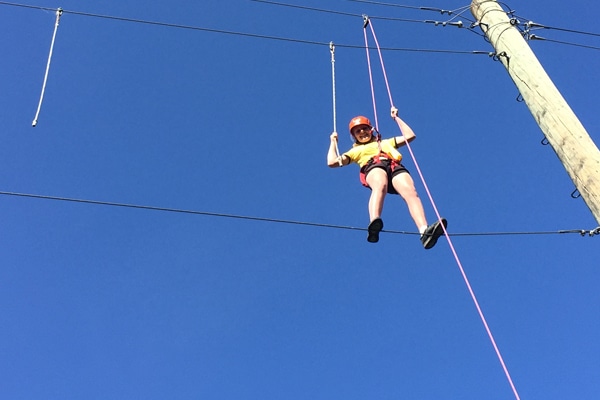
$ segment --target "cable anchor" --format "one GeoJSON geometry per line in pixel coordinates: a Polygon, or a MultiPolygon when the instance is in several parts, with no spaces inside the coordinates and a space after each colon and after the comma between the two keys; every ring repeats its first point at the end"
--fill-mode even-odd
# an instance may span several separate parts
{"type": "Polygon", "coordinates": [[[539,36],[538,36],[534,34],[529,34],[531,35],[528,35],[529,40],[546,40],[546,38],[539,36]]]}
{"type": "Polygon", "coordinates": [[[597,236],[595,235],[600,235],[600,226],[590,231],[582,230],[580,232],[581,236],[583,237],[587,235],[590,237],[597,236]]]}
{"type": "Polygon", "coordinates": [[[574,199],[577,199],[581,197],[581,194],[578,189],[576,189],[571,193],[571,197],[574,199]]]}
{"type": "Polygon", "coordinates": [[[500,58],[503,57],[506,59],[508,65],[510,62],[510,56],[504,51],[500,52],[502,53],[493,53],[493,55],[492,57],[494,61],[500,61],[500,58]]]}
{"type": "Polygon", "coordinates": [[[439,12],[443,15],[445,14],[452,15],[453,13],[453,11],[430,7],[419,7],[420,10],[430,11],[439,12]]]}
{"type": "Polygon", "coordinates": [[[471,22],[470,29],[472,29],[476,27],[481,27],[481,25],[486,25],[484,26],[488,27],[488,25],[480,21],[476,21],[472,23],[471,22]]]}
{"type": "Polygon", "coordinates": [[[426,21],[423,22],[433,24],[436,26],[441,25],[444,27],[448,26],[455,26],[459,28],[462,28],[463,26],[463,22],[461,21],[454,22],[448,21],[424,20],[426,21]]]}
{"type": "Polygon", "coordinates": [[[533,27],[534,28],[545,28],[545,26],[540,24],[538,24],[532,21],[528,21],[525,25],[526,29],[528,29],[528,30],[533,27]]]}

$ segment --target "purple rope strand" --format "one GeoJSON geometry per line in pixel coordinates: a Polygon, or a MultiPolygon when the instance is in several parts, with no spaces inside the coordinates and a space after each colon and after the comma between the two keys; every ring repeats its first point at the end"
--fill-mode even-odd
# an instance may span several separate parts
{"type": "MultiPolygon", "coordinates": [[[[450,237],[445,227],[441,224],[443,228],[445,236],[448,242],[467,287],[490,340],[514,394],[517,400],[521,400],[518,393],[498,347],[474,292],[457,253],[450,237]]],[[[438,219],[441,223],[441,217],[415,156],[409,143],[405,141],[407,147],[433,208],[438,219]]],[[[369,21],[373,37],[375,41],[381,64],[382,69],[391,107],[394,107],[394,105],[381,51],[372,23],[369,21]]],[[[369,69],[370,79],[372,83],[371,69],[369,60],[369,69]]],[[[400,123],[397,119],[396,121],[401,132],[403,134],[400,123]]],[[[365,41],[367,44],[366,37],[366,27],[365,30],[365,41]]],[[[368,54],[368,45],[367,52],[368,54]]]]}

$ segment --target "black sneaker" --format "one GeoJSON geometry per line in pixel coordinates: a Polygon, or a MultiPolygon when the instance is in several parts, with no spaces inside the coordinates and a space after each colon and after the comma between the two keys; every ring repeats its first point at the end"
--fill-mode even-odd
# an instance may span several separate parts
{"type": "Polygon", "coordinates": [[[425,249],[430,249],[435,246],[438,239],[444,232],[444,228],[447,227],[447,223],[446,219],[442,218],[441,219],[442,224],[440,224],[440,221],[437,221],[428,226],[424,233],[421,236],[421,241],[425,249]]]}
{"type": "Polygon", "coordinates": [[[383,228],[383,222],[381,218],[376,218],[369,224],[368,229],[368,234],[367,241],[371,243],[375,243],[379,241],[379,233],[383,228]]]}

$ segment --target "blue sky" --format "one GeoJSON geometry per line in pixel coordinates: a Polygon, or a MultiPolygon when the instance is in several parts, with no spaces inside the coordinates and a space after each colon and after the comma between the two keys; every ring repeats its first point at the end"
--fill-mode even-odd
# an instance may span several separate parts
{"type": "MultiPolygon", "coordinates": [[[[582,200],[571,198],[574,186],[551,147],[540,144],[543,136],[503,66],[488,56],[468,52],[493,50],[478,32],[427,23],[376,19],[380,17],[443,21],[449,17],[436,12],[347,1],[304,1],[291,3],[357,15],[349,16],[243,0],[211,1],[62,1],[32,1],[23,3],[48,10],[1,4],[0,157],[0,249],[0,395],[7,399],[463,399],[509,399],[514,397],[445,238],[427,252],[413,233],[415,229],[400,198],[387,197],[383,217],[388,231],[375,246],[366,240],[366,228],[368,191],[359,185],[357,167],[330,170],[324,162],[333,126],[330,41],[336,43],[336,99],[341,151],[351,146],[346,121],[358,114],[373,115],[360,14],[370,15],[381,46],[401,49],[383,54],[395,104],[418,136],[412,147],[440,213],[449,220],[451,238],[522,399],[596,399],[600,394],[599,238],[557,231],[597,228],[598,224],[582,200]],[[30,126],[37,109],[57,8],[64,8],[38,126],[30,126]],[[155,210],[18,196],[14,193],[162,208],[155,210]],[[103,18],[98,15],[197,27],[214,31],[178,28],[103,18]],[[551,232],[547,234],[480,235],[497,232],[551,232]],[[201,213],[263,218],[267,221],[207,215],[201,213]],[[223,31],[290,39],[274,40],[223,31]],[[313,223],[321,226],[275,222],[271,220],[313,223]],[[409,51],[405,49],[448,50],[452,52],[409,51]]],[[[531,41],[531,47],[596,144],[600,141],[597,107],[599,50],[547,41],[531,41]]],[[[597,33],[597,2],[534,0],[510,5],[523,21],[531,20],[548,26],[597,33]]],[[[377,58],[372,56],[380,129],[383,136],[397,135],[377,58]]],[[[546,29],[535,34],[558,41],[600,48],[599,37],[546,29]]],[[[398,4],[457,10],[469,3],[410,1],[398,4]]],[[[413,173],[430,222],[436,218],[417,175],[413,173]]],[[[406,166],[414,172],[414,164],[404,148],[406,166]]],[[[469,26],[469,11],[459,17],[469,26]]]]}

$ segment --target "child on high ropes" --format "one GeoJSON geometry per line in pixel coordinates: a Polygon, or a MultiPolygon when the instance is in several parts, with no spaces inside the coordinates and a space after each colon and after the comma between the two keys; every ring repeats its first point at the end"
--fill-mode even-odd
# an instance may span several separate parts
{"type": "Polygon", "coordinates": [[[375,130],[367,117],[359,116],[352,119],[349,124],[349,130],[355,142],[352,149],[338,156],[336,151],[338,138],[336,131],[331,134],[327,160],[328,166],[332,168],[344,166],[354,162],[359,164],[361,183],[371,189],[371,193],[368,208],[370,219],[367,240],[372,243],[378,242],[380,232],[383,228],[383,222],[381,216],[384,200],[387,193],[400,195],[406,203],[410,214],[421,234],[421,241],[425,249],[431,249],[443,233],[448,222],[443,218],[428,226],[422,203],[416,191],[414,182],[408,171],[400,162],[403,156],[396,149],[415,139],[415,133],[403,120],[398,117],[398,110],[393,107],[390,113],[401,129],[402,135],[381,141],[379,134],[374,135],[375,130]]]}

